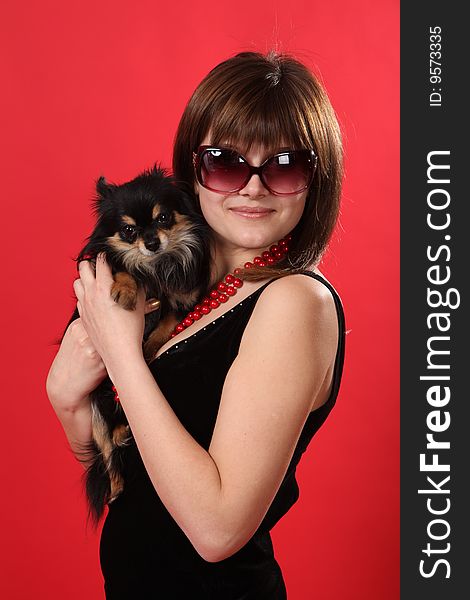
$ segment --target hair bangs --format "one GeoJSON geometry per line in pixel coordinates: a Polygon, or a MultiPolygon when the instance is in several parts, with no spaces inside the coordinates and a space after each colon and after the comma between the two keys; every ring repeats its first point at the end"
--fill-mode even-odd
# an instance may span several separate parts
{"type": "Polygon", "coordinates": [[[300,149],[312,147],[305,127],[302,108],[289,101],[282,92],[280,86],[272,87],[268,90],[254,90],[248,86],[243,92],[231,97],[223,106],[214,107],[210,132],[212,145],[230,145],[236,147],[243,154],[248,153],[253,146],[259,145],[264,147],[267,152],[275,152],[282,148],[300,149]]]}

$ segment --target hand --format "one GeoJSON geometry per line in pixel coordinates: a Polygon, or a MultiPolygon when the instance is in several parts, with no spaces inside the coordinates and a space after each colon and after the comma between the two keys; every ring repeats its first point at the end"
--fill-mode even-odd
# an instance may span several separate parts
{"type": "Polygon", "coordinates": [[[107,375],[105,366],[87,334],[79,317],[69,325],[62,340],[60,347],[50,368],[46,384],[47,394],[52,404],[65,410],[76,410],[89,401],[89,395],[107,375]]]}
{"type": "MultiPolygon", "coordinates": [[[[46,391],[51,403],[56,407],[64,410],[75,411],[90,402],[89,395],[108,375],[104,363],[92,343],[85,329],[81,318],[77,318],[68,327],[64,335],[59,349],[50,368],[46,383],[46,391]]],[[[145,304],[145,314],[158,309],[159,305],[157,298],[150,298],[145,304]]]]}
{"type": "Polygon", "coordinates": [[[126,310],[116,303],[111,296],[111,288],[114,282],[111,270],[103,254],[99,254],[96,260],[96,276],[88,261],[80,261],[79,266],[79,272],[80,278],[74,281],[74,289],[78,300],[77,307],[86,332],[90,339],[92,344],[102,359],[110,374],[110,366],[123,359],[136,353],[142,356],[142,341],[144,329],[144,313],[153,307],[145,301],[145,293],[142,288],[138,291],[136,310],[126,310]]]}

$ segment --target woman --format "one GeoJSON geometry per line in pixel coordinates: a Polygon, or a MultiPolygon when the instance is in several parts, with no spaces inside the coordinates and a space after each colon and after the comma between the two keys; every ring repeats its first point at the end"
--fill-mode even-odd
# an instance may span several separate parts
{"type": "Polygon", "coordinates": [[[176,135],[173,166],[176,177],[194,187],[201,212],[212,230],[211,289],[237,275],[244,284],[209,314],[204,314],[161,347],[154,361],[145,363],[141,346],[145,311],[152,310],[141,293],[136,311],[124,310],[110,299],[111,272],[103,256],[98,258],[95,277],[87,261],[79,265],[80,277],[74,283],[80,318],[69,326],[46,383],[49,396],[73,449],[91,438],[89,394],[108,373],[117,390],[136,442],[129,447],[124,492],[111,504],[102,532],[100,554],[107,598],[286,599],[285,583],[273,552],[269,531],[299,498],[294,470],[312,437],[329,414],[338,393],[344,354],[344,317],[338,295],[316,268],[338,216],[342,169],[341,143],[338,125],[328,99],[316,79],[302,64],[287,56],[242,53],[216,66],[196,89],[185,110],[176,135]]]}

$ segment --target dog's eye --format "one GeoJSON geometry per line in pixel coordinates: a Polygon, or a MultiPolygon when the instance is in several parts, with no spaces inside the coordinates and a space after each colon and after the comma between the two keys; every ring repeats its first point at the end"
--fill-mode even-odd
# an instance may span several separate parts
{"type": "Polygon", "coordinates": [[[157,219],[156,219],[159,224],[164,224],[168,223],[170,218],[168,213],[163,212],[158,215],[157,219]]]}
{"type": "Polygon", "coordinates": [[[173,226],[174,222],[173,213],[170,211],[166,212],[162,212],[155,218],[155,222],[157,226],[167,230],[171,228],[173,226]]]}
{"type": "Polygon", "coordinates": [[[162,209],[160,213],[154,217],[153,222],[153,226],[155,226],[159,229],[168,230],[172,227],[174,223],[174,218],[172,210],[166,210],[162,209]]]}
{"type": "Polygon", "coordinates": [[[126,224],[121,227],[120,234],[122,238],[126,241],[131,242],[135,241],[137,233],[136,228],[135,226],[127,224],[126,224]]]}

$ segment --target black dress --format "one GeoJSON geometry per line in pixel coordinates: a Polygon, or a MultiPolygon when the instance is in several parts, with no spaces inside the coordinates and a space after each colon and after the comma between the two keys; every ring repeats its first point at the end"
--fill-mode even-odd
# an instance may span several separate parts
{"type": "MultiPolygon", "coordinates": [[[[339,388],[343,365],[345,336],[344,315],[340,299],[330,284],[317,274],[305,271],[308,275],[324,283],[333,294],[339,322],[339,338],[331,394],[326,402],[308,416],[283,482],[258,530],[242,549],[222,561],[209,563],[200,556],[160,500],[149,478],[134,442],[129,446],[125,468],[125,488],[122,494],[111,504],[102,531],[100,545],[100,562],[105,581],[106,599],[111,600],[281,600],[287,597],[281,570],[275,559],[269,531],[299,498],[299,490],[295,476],[296,467],[314,434],[323,423],[334,405],[339,388]]],[[[183,425],[201,446],[208,450],[217,415],[223,385],[228,371],[237,354],[242,335],[259,296],[271,280],[204,328],[173,346],[149,365],[162,392],[183,425]]]]}

